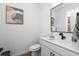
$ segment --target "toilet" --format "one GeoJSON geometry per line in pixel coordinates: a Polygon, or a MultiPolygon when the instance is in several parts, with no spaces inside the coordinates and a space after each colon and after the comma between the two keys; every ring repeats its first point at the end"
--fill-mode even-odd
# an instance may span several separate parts
{"type": "Polygon", "coordinates": [[[41,47],[40,44],[35,44],[31,46],[29,50],[33,53],[30,55],[35,56],[40,56],[40,54],[41,50],[40,52],[41,47]]]}

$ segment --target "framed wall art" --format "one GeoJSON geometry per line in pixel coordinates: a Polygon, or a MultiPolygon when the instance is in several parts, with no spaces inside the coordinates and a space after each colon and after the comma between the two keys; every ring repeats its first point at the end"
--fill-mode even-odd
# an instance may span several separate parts
{"type": "Polygon", "coordinates": [[[12,7],[7,5],[6,8],[6,23],[9,24],[23,24],[23,10],[18,8],[12,7]]]}

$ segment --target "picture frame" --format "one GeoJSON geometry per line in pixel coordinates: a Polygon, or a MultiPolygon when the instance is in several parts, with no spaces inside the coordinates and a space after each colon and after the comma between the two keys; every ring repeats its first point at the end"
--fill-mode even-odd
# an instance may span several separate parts
{"type": "Polygon", "coordinates": [[[23,24],[24,20],[23,18],[24,14],[23,16],[24,11],[22,9],[13,7],[6,5],[6,24],[23,24]]]}

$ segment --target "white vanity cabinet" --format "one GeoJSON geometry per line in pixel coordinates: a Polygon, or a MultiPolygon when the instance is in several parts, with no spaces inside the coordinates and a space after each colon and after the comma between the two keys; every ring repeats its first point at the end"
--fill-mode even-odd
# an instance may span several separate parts
{"type": "Polygon", "coordinates": [[[59,45],[55,44],[56,43],[52,41],[51,43],[50,39],[40,39],[41,49],[41,56],[78,56],[79,54],[76,50],[76,52],[72,50],[65,48],[65,46],[63,47],[59,45]],[[52,44],[52,42],[53,42],[53,43],[52,44]]]}
{"type": "Polygon", "coordinates": [[[50,49],[42,45],[41,48],[41,56],[58,56],[60,55],[55,52],[51,50],[53,49],[50,49]]]}
{"type": "Polygon", "coordinates": [[[50,56],[50,50],[46,47],[42,45],[41,46],[41,56],[50,56]]]}

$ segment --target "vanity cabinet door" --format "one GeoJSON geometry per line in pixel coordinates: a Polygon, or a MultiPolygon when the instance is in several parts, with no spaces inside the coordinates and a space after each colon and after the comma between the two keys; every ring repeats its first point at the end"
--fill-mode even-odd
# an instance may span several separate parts
{"type": "Polygon", "coordinates": [[[50,56],[50,51],[47,47],[43,46],[41,46],[41,56],[50,56]]]}
{"type": "Polygon", "coordinates": [[[57,53],[46,47],[42,45],[41,48],[41,56],[59,56],[57,53]]]}

